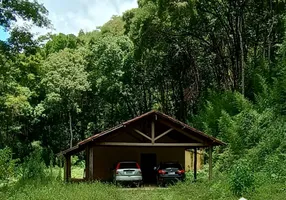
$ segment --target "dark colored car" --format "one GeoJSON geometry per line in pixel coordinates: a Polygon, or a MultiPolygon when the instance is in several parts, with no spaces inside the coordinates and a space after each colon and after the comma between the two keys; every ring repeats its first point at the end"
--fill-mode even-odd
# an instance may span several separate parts
{"type": "Polygon", "coordinates": [[[162,163],[157,167],[154,169],[156,170],[157,184],[160,186],[165,186],[167,182],[168,183],[173,183],[177,181],[184,181],[185,179],[185,172],[181,165],[179,163],[169,162],[167,163],[162,163]]]}

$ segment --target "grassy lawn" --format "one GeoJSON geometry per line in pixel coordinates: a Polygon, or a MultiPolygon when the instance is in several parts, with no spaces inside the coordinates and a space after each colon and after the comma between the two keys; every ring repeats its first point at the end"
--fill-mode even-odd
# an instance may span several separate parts
{"type": "MultiPolygon", "coordinates": [[[[114,199],[123,200],[128,199],[153,200],[170,200],[168,199],[184,200],[188,199],[193,200],[227,199],[230,200],[239,198],[232,195],[227,185],[220,181],[212,182],[211,183],[207,181],[192,183],[190,182],[182,183],[166,188],[154,188],[150,189],[142,188],[127,189],[116,187],[110,184],[105,184],[97,182],[91,183],[80,183],[66,184],[60,181],[27,181],[25,182],[16,184],[0,190],[0,199],[5,199],[10,200],[14,199],[25,200],[31,199],[36,200],[55,199],[69,200],[76,199],[114,199]]],[[[286,194],[285,185],[283,184],[277,184],[273,185],[262,185],[254,192],[246,196],[247,199],[259,200],[263,199],[280,200],[285,199],[286,194]]]]}

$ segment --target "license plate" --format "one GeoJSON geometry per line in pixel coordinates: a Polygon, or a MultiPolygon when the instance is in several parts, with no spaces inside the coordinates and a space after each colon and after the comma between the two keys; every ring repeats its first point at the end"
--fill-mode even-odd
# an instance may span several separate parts
{"type": "Polygon", "coordinates": [[[176,173],[174,172],[169,172],[169,174],[171,174],[172,175],[176,173]]]}

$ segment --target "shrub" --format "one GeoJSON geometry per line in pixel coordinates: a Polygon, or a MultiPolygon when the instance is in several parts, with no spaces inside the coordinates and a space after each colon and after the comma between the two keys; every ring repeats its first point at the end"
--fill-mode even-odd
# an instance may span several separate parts
{"type": "Polygon", "coordinates": [[[58,168],[58,173],[56,179],[57,180],[63,180],[62,174],[63,160],[63,156],[60,156],[56,158],[56,160],[58,164],[59,170],[58,168]]]}
{"type": "Polygon", "coordinates": [[[78,156],[74,155],[72,156],[71,157],[71,165],[76,165],[76,163],[77,163],[79,159],[78,156]]]}
{"type": "Polygon", "coordinates": [[[230,173],[230,188],[234,195],[241,196],[241,195],[254,190],[254,175],[252,171],[250,169],[247,162],[245,161],[241,161],[236,164],[235,164],[230,173]]]}
{"type": "Polygon", "coordinates": [[[15,174],[16,163],[18,162],[18,159],[13,159],[12,156],[12,151],[10,148],[6,147],[4,149],[0,149],[0,180],[6,182],[8,182],[10,178],[12,178],[15,174]]]}
{"type": "Polygon", "coordinates": [[[72,166],[85,167],[85,161],[80,159],[79,158],[78,156],[74,155],[72,156],[71,157],[71,164],[72,166]]]}
{"type": "Polygon", "coordinates": [[[285,167],[286,161],[285,162],[286,156],[283,154],[274,154],[267,157],[265,163],[264,170],[263,170],[265,174],[267,174],[270,179],[276,182],[281,181],[283,182],[286,181],[286,171],[285,167]]]}
{"type": "Polygon", "coordinates": [[[42,179],[46,177],[46,166],[42,158],[42,150],[39,144],[34,143],[33,145],[34,147],[34,151],[31,152],[30,155],[25,158],[24,157],[24,161],[22,165],[22,179],[42,179]]]}

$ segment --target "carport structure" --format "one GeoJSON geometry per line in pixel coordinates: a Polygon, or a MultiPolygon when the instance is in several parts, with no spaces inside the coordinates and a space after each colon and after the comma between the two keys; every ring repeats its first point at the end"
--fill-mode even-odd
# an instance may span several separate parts
{"type": "Polygon", "coordinates": [[[153,182],[155,177],[153,168],[161,162],[173,161],[178,162],[185,167],[185,149],[194,149],[194,179],[196,179],[197,167],[197,154],[196,152],[198,148],[207,148],[209,152],[209,177],[211,180],[212,174],[212,150],[214,146],[220,145],[224,145],[225,143],[194,128],[184,123],[158,111],[153,110],[123,123],[110,129],[94,135],[80,142],[75,146],[60,153],[64,156],[65,163],[64,168],[65,181],[71,181],[71,156],[79,152],[84,151],[86,156],[85,169],[85,175],[84,180],[88,181],[97,180],[111,180],[112,176],[112,169],[118,161],[137,161],[140,165],[142,170],[143,180],[153,182]]]}

